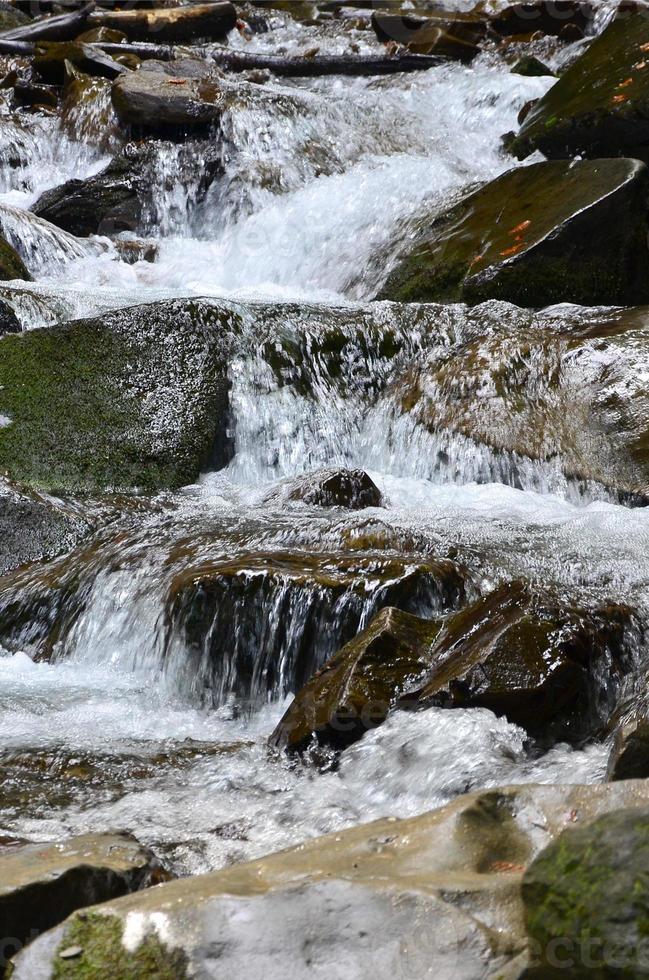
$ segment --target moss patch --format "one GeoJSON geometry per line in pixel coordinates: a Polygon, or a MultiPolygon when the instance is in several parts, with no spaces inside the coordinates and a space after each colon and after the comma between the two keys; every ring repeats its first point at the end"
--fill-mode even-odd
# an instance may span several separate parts
{"type": "Polygon", "coordinates": [[[21,258],[12,246],[8,244],[5,240],[0,238],[0,280],[7,281],[17,279],[31,281],[32,277],[21,258]]]}
{"type": "Polygon", "coordinates": [[[149,492],[165,487],[177,487],[194,481],[224,435],[227,406],[226,362],[224,352],[227,314],[210,304],[173,302],[135,308],[0,339],[0,414],[6,420],[0,430],[0,468],[12,478],[42,490],[86,492],[137,489],[149,492]]]}
{"type": "Polygon", "coordinates": [[[73,918],[66,928],[53,962],[52,975],[53,980],[182,980],[189,976],[187,968],[187,955],[181,950],[170,950],[152,933],[147,934],[135,951],[129,952],[122,944],[123,929],[121,920],[115,916],[96,913],[81,913],[73,918]],[[81,949],[80,955],[65,959],[61,954],[74,949],[81,949]]]}

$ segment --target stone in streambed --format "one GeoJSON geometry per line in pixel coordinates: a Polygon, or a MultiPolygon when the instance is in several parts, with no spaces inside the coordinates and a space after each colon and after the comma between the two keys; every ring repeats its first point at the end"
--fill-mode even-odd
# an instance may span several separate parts
{"type": "Polygon", "coordinates": [[[324,508],[335,507],[358,510],[370,507],[380,507],[382,503],[382,496],[378,488],[368,474],[362,470],[327,468],[291,479],[286,484],[271,492],[266,498],[267,502],[280,501],[301,501],[310,505],[324,508]]]}
{"type": "Polygon", "coordinates": [[[186,60],[174,62],[145,62],[138,71],[125,74],[113,84],[112,100],[115,111],[122,122],[156,131],[177,128],[191,128],[205,126],[219,119],[225,107],[227,93],[233,88],[232,83],[224,82],[217,72],[211,71],[205,62],[186,60]]]}
{"type": "Polygon", "coordinates": [[[62,843],[29,844],[0,852],[0,934],[2,941],[0,973],[8,958],[15,954],[36,936],[57,925],[75,910],[118,897],[159,882],[169,880],[170,875],[161,868],[153,854],[128,835],[113,834],[90,834],[69,839],[62,843]]]}
{"type": "Polygon", "coordinates": [[[485,707],[526,729],[531,735],[546,740],[580,741],[601,731],[608,721],[617,701],[621,678],[631,670],[639,632],[635,616],[630,608],[613,602],[588,609],[517,581],[503,586],[481,600],[448,618],[431,652],[434,665],[422,687],[408,696],[409,704],[421,706],[485,707]]]}
{"type": "Polygon", "coordinates": [[[314,738],[337,749],[358,739],[367,729],[383,722],[394,704],[413,707],[484,707],[526,729],[531,735],[547,740],[579,741],[604,727],[615,705],[621,676],[631,668],[636,622],[630,608],[613,604],[587,610],[514,582],[447,618],[443,625],[384,609],[361,634],[349,643],[302,688],[270,739],[274,745],[300,750],[314,738]]]}
{"type": "Polygon", "coordinates": [[[69,64],[89,75],[113,79],[128,70],[100,49],[80,42],[73,42],[38,42],[34,58],[34,68],[37,75],[46,83],[59,85],[64,83],[69,64]]]}
{"type": "Polygon", "coordinates": [[[527,55],[520,58],[511,69],[512,73],[527,77],[533,77],[554,76],[554,72],[534,56],[527,55]]]}
{"type": "Polygon", "coordinates": [[[72,234],[82,238],[96,233],[110,235],[124,231],[133,232],[140,227],[144,206],[150,191],[150,177],[146,168],[151,160],[151,149],[145,145],[129,144],[104,170],[86,179],[72,179],[61,185],[44,192],[32,208],[33,213],[72,234]]]}
{"type": "Polygon", "coordinates": [[[649,878],[649,806],[642,809],[625,809],[603,815],[587,826],[567,829],[538,856],[524,874],[522,894],[533,955],[526,977],[551,980],[567,975],[578,980],[649,977],[649,878]],[[572,964],[566,975],[567,957],[572,964]]]}
{"type": "Polygon", "coordinates": [[[445,13],[441,12],[425,18],[414,14],[377,10],[372,13],[371,24],[379,40],[385,43],[395,42],[406,47],[414,53],[439,55],[451,59],[469,63],[480,52],[481,44],[486,40],[487,30],[487,22],[485,18],[475,14],[445,13]]]}
{"type": "Polygon", "coordinates": [[[520,160],[538,149],[548,158],[567,158],[578,154],[589,157],[627,156],[645,159],[649,158],[649,17],[642,11],[632,15],[619,16],[566,71],[527,116],[518,134],[509,148],[520,160]]]}
{"type": "Polygon", "coordinates": [[[379,298],[408,302],[463,301],[473,304],[489,299],[501,299],[532,308],[565,301],[585,305],[624,305],[649,302],[649,249],[647,245],[648,224],[649,170],[637,160],[609,159],[573,163],[552,161],[510,171],[464,198],[447,212],[421,223],[418,235],[383,288],[379,298]]]}
{"type": "Polygon", "coordinates": [[[227,345],[233,318],[229,311],[202,301],[172,301],[127,309],[0,339],[0,414],[8,421],[0,430],[0,467],[10,477],[38,489],[78,492],[133,490],[153,491],[165,487],[177,487],[195,480],[202,466],[227,459],[226,417],[228,408],[227,345]]]}
{"type": "Polygon", "coordinates": [[[595,5],[589,0],[532,0],[527,2],[512,3],[496,11],[489,21],[491,29],[500,36],[526,35],[538,32],[553,36],[565,36],[567,29],[571,29],[573,33],[572,39],[579,38],[591,27],[595,17],[595,5]]]}
{"type": "Polygon", "coordinates": [[[404,820],[386,819],[353,827],[250,862],[240,863],[208,875],[188,877],[131,895],[75,915],[36,941],[16,958],[13,980],[77,980],[86,976],[143,979],[154,976],[174,980],[188,976],[257,977],[261,961],[265,975],[273,978],[334,977],[358,980],[437,977],[458,980],[520,976],[528,955],[520,888],[524,868],[570,823],[580,826],[622,807],[642,812],[649,804],[649,787],[644,781],[591,786],[537,785],[496,788],[462,795],[440,809],[404,820]],[[75,947],[84,950],[77,959],[62,960],[59,954],[75,947]]]}
{"type": "Polygon", "coordinates": [[[32,277],[28,271],[23,261],[15,249],[4,239],[0,237],[0,281],[10,281],[15,279],[22,280],[31,281],[32,277]]]}
{"type": "Polygon", "coordinates": [[[439,622],[427,621],[393,608],[386,608],[375,617],[370,626],[342,648],[300,691],[271,736],[269,744],[292,751],[306,749],[315,738],[321,743],[340,749],[358,740],[368,730],[382,723],[400,696],[431,668],[430,650],[441,626],[439,622]]]}

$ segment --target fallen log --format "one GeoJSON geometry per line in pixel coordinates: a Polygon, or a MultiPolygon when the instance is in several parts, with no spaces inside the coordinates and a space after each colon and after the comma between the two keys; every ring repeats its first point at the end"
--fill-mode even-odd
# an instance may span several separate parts
{"type": "Polygon", "coordinates": [[[92,26],[105,27],[122,31],[130,41],[146,41],[154,37],[161,43],[180,43],[203,38],[215,40],[223,40],[235,26],[237,21],[236,7],[228,0],[220,2],[212,2],[172,8],[146,8],[126,10],[98,10],[90,15],[89,22],[92,26]]]}
{"type": "Polygon", "coordinates": [[[57,16],[40,18],[34,22],[15,28],[0,33],[0,41],[6,42],[11,41],[34,42],[47,40],[52,41],[71,41],[83,30],[90,15],[95,7],[94,2],[88,2],[81,9],[57,16]]]}
{"type": "MultiPolygon", "coordinates": [[[[265,69],[281,77],[315,77],[331,75],[362,76],[383,75],[424,70],[437,66],[445,60],[441,56],[417,55],[406,52],[391,56],[330,56],[326,55],[309,58],[302,56],[285,57],[247,52],[212,46],[192,47],[193,56],[197,54],[226,71],[237,73],[255,69],[265,69]]],[[[164,45],[129,43],[101,43],[94,45],[113,56],[125,53],[135,54],[144,59],[167,61],[187,56],[187,51],[164,45]]]]}

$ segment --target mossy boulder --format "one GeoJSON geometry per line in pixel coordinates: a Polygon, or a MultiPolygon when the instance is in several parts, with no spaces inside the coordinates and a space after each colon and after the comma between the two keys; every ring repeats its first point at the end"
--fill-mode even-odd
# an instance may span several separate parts
{"type": "Polygon", "coordinates": [[[617,159],[576,162],[552,161],[510,171],[459,201],[451,210],[420,224],[418,236],[388,279],[378,298],[408,302],[463,301],[474,304],[490,299],[508,300],[521,306],[540,307],[563,301],[595,306],[649,302],[649,250],[647,246],[649,185],[649,170],[637,160],[617,159]]]}
{"type": "Polygon", "coordinates": [[[21,324],[12,306],[5,301],[0,299],[0,335],[11,333],[17,333],[22,331],[21,324]]]}
{"type": "Polygon", "coordinates": [[[612,603],[588,609],[517,581],[497,588],[494,592],[447,619],[429,654],[433,665],[423,685],[405,699],[414,706],[485,707],[526,729],[532,736],[551,741],[559,739],[576,743],[602,730],[614,709],[623,676],[631,670],[638,636],[636,619],[628,606],[612,603]]]}
{"type": "Polygon", "coordinates": [[[649,808],[620,810],[600,817],[585,827],[567,829],[536,858],[524,875],[522,889],[527,928],[531,941],[532,966],[525,976],[549,980],[569,975],[576,980],[615,980],[649,977],[649,808]]]}
{"type": "Polygon", "coordinates": [[[32,278],[19,254],[16,251],[6,240],[0,237],[0,280],[4,281],[8,281],[16,279],[31,281],[32,278]]]}
{"type": "Polygon", "coordinates": [[[648,159],[649,154],[649,21],[644,10],[633,14],[621,14],[565,72],[527,116],[516,138],[508,148],[520,159],[539,149],[548,158],[566,158],[578,154],[589,157],[626,156],[648,159]]]}
{"type": "Polygon", "coordinates": [[[0,339],[0,414],[5,419],[0,431],[0,469],[12,478],[38,489],[87,493],[115,490],[154,491],[164,487],[177,487],[195,480],[202,466],[222,464],[227,458],[226,422],[228,407],[227,344],[232,315],[212,304],[199,301],[171,301],[122,310],[0,339]]]}
{"type": "Polygon", "coordinates": [[[114,834],[90,834],[71,838],[63,843],[43,844],[29,844],[0,853],[0,933],[3,939],[0,954],[0,976],[7,960],[41,933],[57,925],[77,909],[115,898],[170,878],[150,852],[129,836],[114,834]]]}
{"type": "Polygon", "coordinates": [[[305,748],[314,740],[336,748],[343,748],[357,740],[368,730],[384,722],[392,707],[409,686],[413,686],[431,666],[430,650],[441,626],[438,622],[424,620],[392,608],[385,608],[377,615],[368,628],[347,644],[301,689],[271,736],[270,744],[296,752],[305,748]]]}

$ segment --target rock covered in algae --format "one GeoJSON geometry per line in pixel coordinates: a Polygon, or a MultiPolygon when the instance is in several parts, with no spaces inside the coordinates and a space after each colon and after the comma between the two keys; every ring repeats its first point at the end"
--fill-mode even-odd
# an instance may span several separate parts
{"type": "Polygon", "coordinates": [[[528,114],[509,150],[521,159],[538,149],[548,158],[565,158],[579,154],[590,157],[627,156],[647,159],[649,152],[649,20],[644,10],[633,14],[620,15],[567,70],[528,114]]]}
{"type": "Polygon", "coordinates": [[[201,301],[170,301],[123,310],[0,338],[0,414],[5,422],[0,429],[0,462],[5,475],[37,489],[91,493],[110,490],[152,491],[194,482],[203,466],[227,461],[227,333],[233,316],[226,310],[201,301]]]}
{"type": "Polygon", "coordinates": [[[575,162],[551,161],[510,171],[465,197],[448,211],[421,222],[417,237],[388,279],[378,298],[408,302],[463,301],[474,304],[491,299],[506,300],[524,307],[539,307],[566,301],[586,305],[627,305],[649,302],[649,262],[647,204],[649,197],[649,170],[637,160],[616,159],[575,162]]]}

